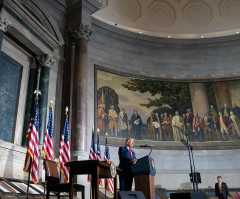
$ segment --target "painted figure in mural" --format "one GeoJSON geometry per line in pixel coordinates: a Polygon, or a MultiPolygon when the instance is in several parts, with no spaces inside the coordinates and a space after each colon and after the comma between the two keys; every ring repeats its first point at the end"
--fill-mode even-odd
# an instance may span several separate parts
{"type": "Polygon", "coordinates": [[[228,107],[226,103],[222,106],[221,107],[219,111],[219,112],[223,113],[221,114],[225,116],[230,115],[230,113],[231,109],[228,107]]]}
{"type": "Polygon", "coordinates": [[[128,136],[128,125],[129,125],[128,121],[128,117],[125,111],[125,108],[122,108],[118,118],[119,123],[118,128],[119,126],[119,131],[121,134],[123,138],[127,138],[128,136]]]}
{"type": "MultiPolygon", "coordinates": [[[[105,126],[107,128],[108,124],[108,116],[107,115],[108,111],[106,111],[105,104],[102,104],[102,108],[106,114],[106,117],[104,118],[105,126]]],[[[107,129],[106,129],[106,130],[107,130],[107,129]]]]}
{"type": "Polygon", "coordinates": [[[162,123],[164,116],[164,114],[160,114],[160,120],[162,123]]]}
{"type": "Polygon", "coordinates": [[[222,112],[223,115],[223,109],[224,109],[223,105],[220,105],[219,109],[218,107],[218,112],[222,112]]]}
{"type": "Polygon", "coordinates": [[[240,122],[238,116],[234,115],[232,111],[230,113],[229,124],[230,122],[229,128],[233,128],[232,129],[237,136],[240,137],[240,122]]]}
{"type": "Polygon", "coordinates": [[[211,118],[209,117],[207,113],[204,113],[203,120],[203,131],[205,140],[210,140],[210,136],[211,136],[211,140],[213,140],[213,126],[211,118]]]}
{"type": "Polygon", "coordinates": [[[195,133],[195,137],[198,137],[201,142],[203,142],[204,141],[203,128],[204,123],[203,125],[203,119],[200,117],[199,117],[197,113],[194,113],[193,123],[192,127],[193,125],[193,132],[195,133]]]}
{"type": "Polygon", "coordinates": [[[173,135],[174,141],[178,142],[183,138],[185,137],[184,133],[183,133],[185,130],[183,118],[180,116],[179,115],[178,111],[176,111],[174,117],[173,115],[172,123],[173,135]]]}
{"type": "MultiPolygon", "coordinates": [[[[218,119],[217,112],[214,108],[213,105],[210,105],[210,107],[208,111],[208,115],[209,115],[211,119],[213,124],[216,124],[218,123],[218,119]]],[[[217,131],[217,126],[215,125],[214,126],[216,133],[218,130],[217,131]]]]}
{"type": "Polygon", "coordinates": [[[155,128],[153,123],[154,121],[154,115],[152,111],[150,114],[150,117],[148,117],[147,122],[148,127],[149,139],[155,139],[155,128]]]}
{"type": "Polygon", "coordinates": [[[194,142],[194,137],[195,137],[193,133],[192,126],[192,118],[189,117],[189,113],[187,111],[185,119],[184,120],[184,121],[186,132],[189,136],[190,137],[191,137],[194,142]]]}
{"type": "Polygon", "coordinates": [[[238,107],[236,103],[233,103],[232,111],[234,115],[238,116],[239,120],[240,118],[240,107],[238,107]]]}
{"type": "MultiPolygon", "coordinates": [[[[223,140],[226,141],[224,133],[226,133],[229,137],[230,141],[231,139],[231,138],[229,134],[230,130],[229,128],[228,130],[228,120],[224,115],[223,116],[221,112],[219,112],[219,117],[218,122],[220,129],[220,131],[223,137],[223,140]]],[[[215,126],[217,125],[215,124],[214,124],[215,126]]]]}
{"type": "Polygon", "coordinates": [[[187,112],[189,115],[190,120],[192,121],[194,116],[193,117],[193,113],[190,107],[189,109],[188,107],[187,112]]]}
{"type": "Polygon", "coordinates": [[[156,140],[163,140],[163,134],[161,126],[161,123],[158,113],[155,113],[154,120],[153,124],[154,124],[156,135],[156,140]]]}
{"type": "Polygon", "coordinates": [[[185,123],[184,122],[186,118],[186,114],[183,114],[182,117],[185,128],[186,129],[185,123]]]}
{"type": "Polygon", "coordinates": [[[170,119],[167,115],[167,113],[164,113],[164,117],[162,119],[162,125],[164,136],[164,140],[171,140],[171,131],[172,131],[171,127],[171,123],[170,119]]]}
{"type": "Polygon", "coordinates": [[[113,104],[110,108],[108,115],[108,117],[109,121],[108,126],[110,130],[111,135],[113,136],[113,135],[117,136],[117,132],[118,128],[117,123],[118,116],[115,110],[114,111],[114,107],[113,104]]]}
{"type": "Polygon", "coordinates": [[[140,128],[142,124],[142,120],[139,114],[138,113],[137,109],[134,109],[134,113],[132,114],[131,119],[132,130],[134,135],[136,139],[141,139],[141,137],[140,128]]]}
{"type": "Polygon", "coordinates": [[[105,120],[107,115],[106,114],[103,108],[103,105],[101,104],[98,105],[97,116],[97,127],[100,131],[100,134],[103,135],[104,135],[105,131],[106,131],[105,120]]]}
{"type": "Polygon", "coordinates": [[[170,122],[171,131],[170,132],[170,140],[173,140],[173,135],[172,122],[173,117],[172,114],[169,114],[170,122]]]}

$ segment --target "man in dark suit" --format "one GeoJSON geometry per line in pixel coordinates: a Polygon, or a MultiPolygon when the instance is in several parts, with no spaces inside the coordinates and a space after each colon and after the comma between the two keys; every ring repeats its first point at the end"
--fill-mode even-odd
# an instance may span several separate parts
{"type": "Polygon", "coordinates": [[[125,140],[125,145],[124,147],[120,147],[118,152],[119,156],[120,163],[118,167],[122,170],[119,172],[120,186],[120,191],[131,191],[133,179],[133,176],[131,172],[131,165],[136,163],[137,161],[136,157],[135,152],[131,150],[134,144],[134,139],[130,138],[129,138],[125,140]]]}
{"type": "Polygon", "coordinates": [[[225,182],[222,182],[222,178],[223,177],[219,176],[217,177],[218,183],[215,184],[215,191],[216,199],[228,199],[229,197],[229,193],[227,185],[225,182]]]}

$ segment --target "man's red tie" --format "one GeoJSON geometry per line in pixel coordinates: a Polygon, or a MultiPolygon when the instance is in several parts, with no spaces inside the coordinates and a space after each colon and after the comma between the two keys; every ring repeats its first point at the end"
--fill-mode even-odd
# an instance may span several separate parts
{"type": "Polygon", "coordinates": [[[133,155],[131,149],[129,147],[129,151],[132,159],[133,159],[133,155]]]}

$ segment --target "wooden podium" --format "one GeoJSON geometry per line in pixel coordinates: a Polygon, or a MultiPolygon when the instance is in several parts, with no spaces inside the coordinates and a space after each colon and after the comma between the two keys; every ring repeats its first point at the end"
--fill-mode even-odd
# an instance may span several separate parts
{"type": "Polygon", "coordinates": [[[138,159],[136,164],[132,165],[132,172],[134,176],[135,188],[136,191],[142,191],[146,198],[149,199],[155,199],[155,195],[154,176],[156,175],[156,171],[154,161],[150,156],[145,156],[142,158],[138,159]]]}
{"type": "MultiPolygon", "coordinates": [[[[73,187],[74,175],[78,175],[91,174],[92,176],[91,187],[92,185],[92,199],[99,199],[99,185],[98,183],[100,178],[112,178],[111,172],[110,169],[110,164],[104,161],[92,160],[87,160],[85,161],[74,161],[66,163],[65,166],[70,167],[70,176],[69,181],[71,190],[69,192],[69,199],[73,199],[73,187]]],[[[114,199],[117,199],[117,172],[118,168],[116,166],[116,174],[114,180],[114,199]]]]}

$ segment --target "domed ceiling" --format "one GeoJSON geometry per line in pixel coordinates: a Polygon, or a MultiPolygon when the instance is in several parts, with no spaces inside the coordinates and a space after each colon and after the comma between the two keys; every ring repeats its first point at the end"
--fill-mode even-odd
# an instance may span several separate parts
{"type": "Polygon", "coordinates": [[[204,38],[215,37],[238,34],[240,31],[240,0],[97,0],[103,4],[103,6],[101,10],[93,14],[93,17],[119,28],[138,33],[148,35],[160,37],[183,38],[204,38]]]}

